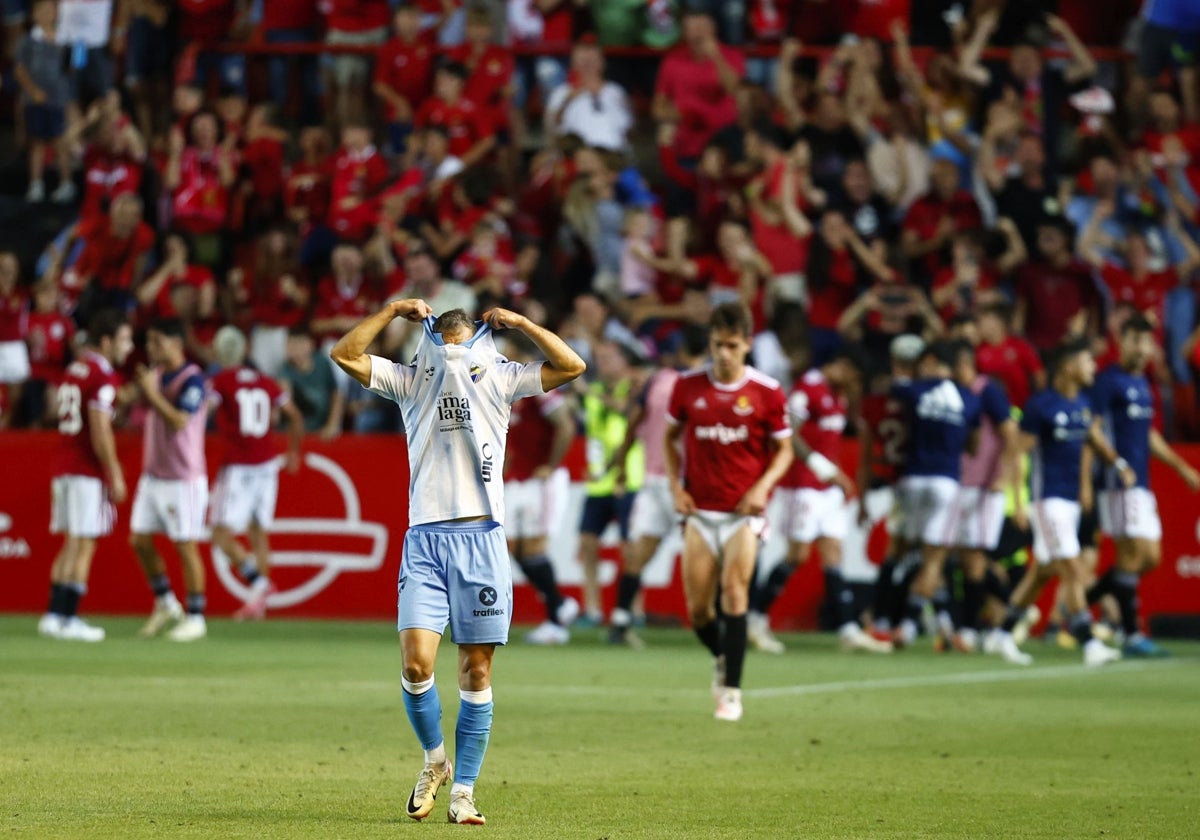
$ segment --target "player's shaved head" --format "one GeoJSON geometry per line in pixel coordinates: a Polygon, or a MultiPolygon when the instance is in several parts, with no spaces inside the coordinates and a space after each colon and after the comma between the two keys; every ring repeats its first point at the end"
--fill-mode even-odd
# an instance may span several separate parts
{"type": "Polygon", "coordinates": [[[227,368],[241,365],[245,358],[247,342],[244,334],[236,327],[229,324],[218,329],[213,341],[213,346],[216,358],[220,365],[227,368]]]}
{"type": "Polygon", "coordinates": [[[463,309],[454,309],[444,313],[435,320],[432,331],[441,335],[444,344],[461,344],[470,339],[475,333],[475,322],[463,309]]]}

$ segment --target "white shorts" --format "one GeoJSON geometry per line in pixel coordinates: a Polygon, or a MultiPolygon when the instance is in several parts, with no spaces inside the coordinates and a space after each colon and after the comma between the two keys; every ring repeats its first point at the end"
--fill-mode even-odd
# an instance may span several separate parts
{"type": "Polygon", "coordinates": [[[1004,491],[993,491],[978,487],[961,487],[959,501],[960,518],[958,546],[967,549],[979,549],[992,551],[998,546],[1005,516],[1007,500],[1004,491]]]}
{"type": "Polygon", "coordinates": [[[207,479],[203,477],[187,480],[169,480],[143,475],[139,480],[132,508],[130,530],[134,534],[148,534],[165,533],[173,543],[201,540],[206,536],[205,519],[208,497],[207,479]]]}
{"type": "Polygon", "coordinates": [[[1099,494],[1098,513],[1102,531],[1116,539],[1143,539],[1158,542],[1162,537],[1162,528],[1155,495],[1148,488],[1136,487],[1120,490],[1104,491],[1099,494]]]}
{"type": "Polygon", "coordinates": [[[674,503],[668,479],[664,476],[647,476],[641,489],[637,491],[632,508],[629,531],[631,540],[636,540],[642,537],[664,538],[679,524],[680,516],[675,510],[674,503]]]}
{"type": "Polygon", "coordinates": [[[233,464],[223,467],[217,475],[209,508],[210,525],[227,527],[236,534],[244,533],[252,521],[268,531],[273,523],[278,491],[278,464],[273,460],[262,464],[251,465],[233,464]]]}
{"type": "Polygon", "coordinates": [[[728,542],[744,527],[748,527],[756,538],[762,538],[766,522],[763,516],[746,516],[731,512],[700,511],[687,517],[687,523],[694,527],[719,563],[723,562],[723,551],[728,542]]]}
{"type": "Polygon", "coordinates": [[[843,540],[848,532],[849,522],[844,493],[840,487],[821,488],[790,488],[779,491],[784,505],[783,531],[789,541],[795,543],[810,544],[820,537],[843,540]]]}
{"type": "Polygon", "coordinates": [[[569,492],[569,472],[561,467],[554,471],[548,479],[533,478],[522,481],[509,481],[505,483],[505,514],[504,529],[508,539],[536,539],[550,536],[556,531],[564,504],[569,492]]]}
{"type": "Polygon", "coordinates": [[[1058,560],[1077,558],[1081,552],[1078,534],[1081,512],[1079,502],[1058,498],[1047,498],[1033,503],[1030,519],[1033,535],[1033,553],[1038,563],[1045,564],[1058,560]]]}
{"type": "Polygon", "coordinates": [[[93,539],[110,534],[116,519],[116,510],[108,498],[107,489],[99,478],[77,475],[64,475],[53,478],[51,486],[52,493],[51,532],[76,537],[93,539]]]}
{"type": "Polygon", "coordinates": [[[912,476],[901,479],[897,488],[899,503],[903,516],[902,533],[905,539],[911,543],[938,546],[953,546],[957,540],[959,525],[959,483],[953,479],[940,476],[912,476]]]}
{"type": "Polygon", "coordinates": [[[22,383],[30,378],[31,372],[27,346],[24,341],[9,341],[0,343],[0,384],[15,384],[22,383]]]}

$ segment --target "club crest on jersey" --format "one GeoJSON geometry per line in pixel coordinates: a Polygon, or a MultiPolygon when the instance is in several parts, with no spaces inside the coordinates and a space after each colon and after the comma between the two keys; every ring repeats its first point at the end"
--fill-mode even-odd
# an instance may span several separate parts
{"type": "Polygon", "coordinates": [[[734,413],[740,416],[747,416],[753,413],[753,406],[748,396],[744,395],[739,395],[736,400],[733,409],[734,413]]]}
{"type": "Polygon", "coordinates": [[[483,372],[484,368],[477,364],[473,364],[470,368],[469,373],[470,378],[473,383],[476,383],[483,372]]]}

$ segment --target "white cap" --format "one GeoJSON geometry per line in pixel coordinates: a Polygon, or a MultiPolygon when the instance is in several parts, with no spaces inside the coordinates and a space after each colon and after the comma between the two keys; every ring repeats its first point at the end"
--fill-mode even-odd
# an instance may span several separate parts
{"type": "Polygon", "coordinates": [[[890,345],[890,354],[892,358],[902,362],[914,362],[918,359],[925,348],[925,342],[919,336],[912,334],[904,334],[893,339],[890,345]]]}

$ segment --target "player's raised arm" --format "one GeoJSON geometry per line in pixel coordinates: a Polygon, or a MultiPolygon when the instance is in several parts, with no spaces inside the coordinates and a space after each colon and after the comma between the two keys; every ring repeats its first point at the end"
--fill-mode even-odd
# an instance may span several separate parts
{"type": "Polygon", "coordinates": [[[371,362],[366,350],[378,336],[395,318],[400,317],[413,322],[419,322],[433,313],[427,302],[417,299],[390,301],[376,313],[363,320],[341,338],[330,351],[330,357],[335,363],[360,384],[369,387],[371,375],[371,362]]]}
{"type": "Polygon", "coordinates": [[[537,325],[524,316],[501,308],[495,308],[483,314],[483,321],[494,329],[518,329],[532,341],[546,358],[541,371],[541,382],[543,390],[548,392],[576,379],[586,371],[586,365],[580,356],[556,334],[537,325]]]}

